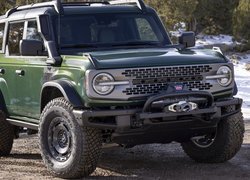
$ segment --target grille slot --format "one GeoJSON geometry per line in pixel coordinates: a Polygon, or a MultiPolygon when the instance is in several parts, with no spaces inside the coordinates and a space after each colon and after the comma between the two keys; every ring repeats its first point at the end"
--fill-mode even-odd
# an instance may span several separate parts
{"type": "Polygon", "coordinates": [[[169,67],[149,68],[131,69],[123,71],[121,74],[128,78],[131,78],[133,86],[129,88],[127,88],[122,92],[128,95],[147,95],[154,94],[158,93],[167,89],[168,83],[182,83],[186,85],[190,89],[204,90],[208,90],[213,86],[209,83],[203,83],[203,74],[208,72],[213,68],[208,65],[202,66],[189,66],[169,67]]]}
{"type": "Polygon", "coordinates": [[[141,78],[139,79],[145,78],[149,78],[168,77],[186,76],[190,76],[199,75],[203,73],[209,72],[212,68],[208,65],[203,65],[205,66],[188,66],[172,67],[168,67],[152,68],[134,69],[125,70],[125,71],[121,73],[126,77],[141,78]]]}

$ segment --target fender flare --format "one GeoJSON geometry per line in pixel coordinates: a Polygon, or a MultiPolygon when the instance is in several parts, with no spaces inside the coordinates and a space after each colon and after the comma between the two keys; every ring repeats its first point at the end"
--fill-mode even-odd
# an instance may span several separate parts
{"type": "Polygon", "coordinates": [[[0,88],[0,110],[5,111],[3,112],[7,113],[7,109],[4,97],[0,88]]]}
{"type": "Polygon", "coordinates": [[[84,107],[84,103],[79,95],[72,84],[68,81],[64,80],[57,80],[53,81],[50,81],[43,84],[41,92],[40,101],[42,104],[43,93],[46,88],[51,87],[58,89],[62,94],[66,100],[67,100],[72,104],[74,108],[80,107],[84,107]]]}
{"type": "Polygon", "coordinates": [[[234,81],[233,95],[237,95],[238,91],[238,88],[236,82],[234,81]]]}

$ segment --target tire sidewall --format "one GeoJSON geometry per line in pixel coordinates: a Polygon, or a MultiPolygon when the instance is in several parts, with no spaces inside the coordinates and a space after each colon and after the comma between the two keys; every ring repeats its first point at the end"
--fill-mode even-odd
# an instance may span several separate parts
{"type": "Polygon", "coordinates": [[[6,119],[6,115],[4,111],[0,110],[0,156],[6,156],[10,154],[13,145],[14,135],[14,128],[6,119]]]}
{"type": "Polygon", "coordinates": [[[52,106],[46,110],[43,115],[41,119],[40,128],[39,127],[40,146],[41,152],[44,157],[45,162],[49,167],[55,174],[62,173],[66,171],[68,172],[69,171],[74,169],[74,164],[78,164],[83,150],[83,144],[80,142],[84,141],[83,133],[81,133],[81,128],[76,121],[72,113],[72,110],[68,107],[67,109],[59,106],[52,106]],[[71,154],[69,158],[64,162],[60,162],[55,159],[51,154],[48,142],[49,127],[52,120],[57,117],[61,117],[61,118],[68,126],[72,137],[71,138],[72,143],[71,148],[71,154]]]}
{"type": "Polygon", "coordinates": [[[193,142],[191,140],[188,142],[182,143],[183,150],[187,153],[188,156],[195,160],[199,162],[212,163],[221,163],[226,161],[232,158],[240,149],[242,142],[243,144],[244,130],[244,123],[242,115],[242,113],[240,112],[233,115],[227,117],[221,120],[218,125],[217,128],[216,136],[213,143],[209,146],[203,148],[198,146],[193,142]]]}
{"type": "Polygon", "coordinates": [[[213,141],[210,146],[206,147],[200,147],[196,145],[196,144],[191,141],[190,140],[190,145],[192,145],[194,149],[195,149],[202,152],[203,151],[204,153],[208,153],[212,154],[216,151],[217,152],[223,149],[219,148],[222,147],[226,144],[227,134],[228,133],[227,128],[228,128],[225,123],[226,120],[220,120],[222,121],[218,124],[216,132],[216,135],[213,141]]]}

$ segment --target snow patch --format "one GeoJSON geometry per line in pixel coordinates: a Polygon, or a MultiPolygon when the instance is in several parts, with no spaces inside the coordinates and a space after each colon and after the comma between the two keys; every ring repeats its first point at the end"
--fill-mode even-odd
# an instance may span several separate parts
{"type": "MultiPolygon", "coordinates": [[[[235,79],[238,89],[238,94],[235,96],[243,99],[243,104],[242,108],[243,114],[245,120],[250,120],[250,71],[246,70],[246,66],[248,65],[250,69],[250,54],[235,54],[227,57],[232,60],[233,63],[234,61],[235,79]]],[[[240,43],[234,41],[233,37],[229,35],[223,35],[223,34],[215,36],[216,35],[203,35],[201,34],[196,37],[196,47],[199,48],[208,48],[209,46],[213,47],[222,44],[232,47],[240,43]]]]}
{"type": "Polygon", "coordinates": [[[238,92],[237,97],[242,98],[243,100],[243,104],[242,108],[243,114],[245,120],[250,120],[250,71],[247,71],[245,68],[246,64],[250,63],[250,54],[246,55],[238,55],[239,59],[238,64],[235,64],[234,68],[235,72],[235,78],[238,89],[238,92]]]}
{"type": "Polygon", "coordinates": [[[201,46],[208,45],[223,44],[228,45],[230,46],[235,44],[237,42],[235,42],[233,37],[229,35],[222,35],[224,34],[216,35],[205,35],[199,34],[201,35],[197,35],[196,46],[201,46]]]}
{"type": "Polygon", "coordinates": [[[177,37],[181,36],[182,32],[185,32],[186,30],[186,24],[184,22],[180,22],[174,25],[174,31],[169,31],[170,35],[173,37],[177,37]]]}

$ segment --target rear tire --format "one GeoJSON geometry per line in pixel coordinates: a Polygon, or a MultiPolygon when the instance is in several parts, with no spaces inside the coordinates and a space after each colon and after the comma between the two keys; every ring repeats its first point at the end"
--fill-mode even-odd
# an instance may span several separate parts
{"type": "Polygon", "coordinates": [[[216,134],[206,140],[205,137],[202,139],[196,141],[192,140],[181,144],[184,151],[188,156],[198,162],[205,163],[221,163],[229,160],[234,157],[241,147],[243,141],[244,133],[244,126],[243,117],[241,112],[230,116],[220,121],[218,125],[216,134]]]}
{"type": "Polygon", "coordinates": [[[6,116],[4,112],[0,110],[0,156],[6,156],[10,154],[13,145],[14,133],[14,129],[12,125],[6,120],[6,116]]]}
{"type": "Polygon", "coordinates": [[[100,157],[102,144],[101,132],[98,130],[86,127],[81,127],[76,120],[72,112],[73,108],[71,104],[63,98],[58,98],[49,102],[42,112],[39,130],[40,148],[43,160],[47,167],[50,172],[54,175],[63,178],[78,178],[90,175],[96,168],[99,157],[100,157]]]}

